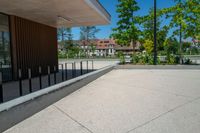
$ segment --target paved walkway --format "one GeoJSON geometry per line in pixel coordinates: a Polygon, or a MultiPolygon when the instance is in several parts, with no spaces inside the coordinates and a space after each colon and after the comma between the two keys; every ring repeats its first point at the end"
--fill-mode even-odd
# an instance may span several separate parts
{"type": "Polygon", "coordinates": [[[105,75],[93,82],[61,100],[22,122],[6,131],[6,133],[199,133],[200,129],[200,70],[113,70],[113,71],[105,75]]]}

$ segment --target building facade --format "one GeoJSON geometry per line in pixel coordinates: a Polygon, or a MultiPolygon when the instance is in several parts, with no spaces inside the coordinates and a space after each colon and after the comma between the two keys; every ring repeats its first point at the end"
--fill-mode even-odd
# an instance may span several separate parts
{"type": "Polygon", "coordinates": [[[83,49],[88,55],[88,56],[105,57],[114,57],[120,52],[124,54],[125,55],[132,55],[134,50],[136,52],[140,50],[140,46],[143,45],[139,42],[138,41],[134,47],[132,45],[126,46],[121,45],[117,44],[115,40],[113,39],[97,39],[95,40],[91,40],[92,43],[84,43],[84,41],[75,41],[75,43],[79,45],[81,49],[83,49]],[[94,47],[95,51],[91,49],[93,48],[90,47],[94,47]]]}
{"type": "Polygon", "coordinates": [[[39,67],[43,68],[42,69],[42,73],[45,74],[47,73],[47,67],[49,66],[52,72],[54,67],[58,68],[58,57],[57,34],[57,28],[65,26],[67,27],[80,26],[101,25],[109,23],[111,17],[102,5],[96,0],[77,0],[73,1],[69,0],[22,0],[1,0],[0,3],[0,70],[3,74],[3,80],[10,80],[17,79],[19,75],[19,70],[21,70],[22,75],[23,79],[27,77],[28,69],[31,69],[32,73],[32,76],[37,76],[39,73],[39,67]]]}

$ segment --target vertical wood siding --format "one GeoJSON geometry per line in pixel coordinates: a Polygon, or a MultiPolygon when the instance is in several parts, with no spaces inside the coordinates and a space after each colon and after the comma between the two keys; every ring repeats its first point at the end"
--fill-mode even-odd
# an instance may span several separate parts
{"type": "Polygon", "coordinates": [[[23,79],[27,77],[27,69],[31,67],[33,76],[37,76],[38,74],[38,67],[41,66],[43,71],[43,75],[47,73],[47,67],[50,66],[52,71],[53,70],[53,66],[58,66],[57,50],[57,30],[56,28],[45,25],[38,23],[25,19],[16,16],[12,16],[10,17],[11,29],[11,41],[13,61],[13,73],[15,80],[17,76],[17,71],[20,67],[22,70],[23,79]]]}

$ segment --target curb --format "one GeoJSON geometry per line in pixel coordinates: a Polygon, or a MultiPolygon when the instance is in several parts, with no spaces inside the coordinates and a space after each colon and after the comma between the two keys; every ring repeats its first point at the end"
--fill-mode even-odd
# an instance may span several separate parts
{"type": "Polygon", "coordinates": [[[119,65],[114,68],[119,69],[141,69],[152,70],[150,69],[157,70],[200,70],[200,65],[155,65],[157,66],[153,65],[119,65]]]}

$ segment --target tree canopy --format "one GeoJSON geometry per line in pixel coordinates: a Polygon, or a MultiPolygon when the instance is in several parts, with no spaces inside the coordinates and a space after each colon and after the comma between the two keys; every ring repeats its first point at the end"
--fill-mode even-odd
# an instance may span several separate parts
{"type": "Polygon", "coordinates": [[[118,0],[119,4],[117,6],[117,10],[119,21],[117,23],[117,28],[114,28],[113,30],[113,34],[110,36],[113,37],[115,40],[116,38],[117,43],[123,45],[130,45],[130,43],[136,43],[136,42],[139,38],[139,30],[137,26],[136,25],[138,21],[138,15],[137,17],[134,13],[140,9],[136,1],[137,0],[118,0]]]}

